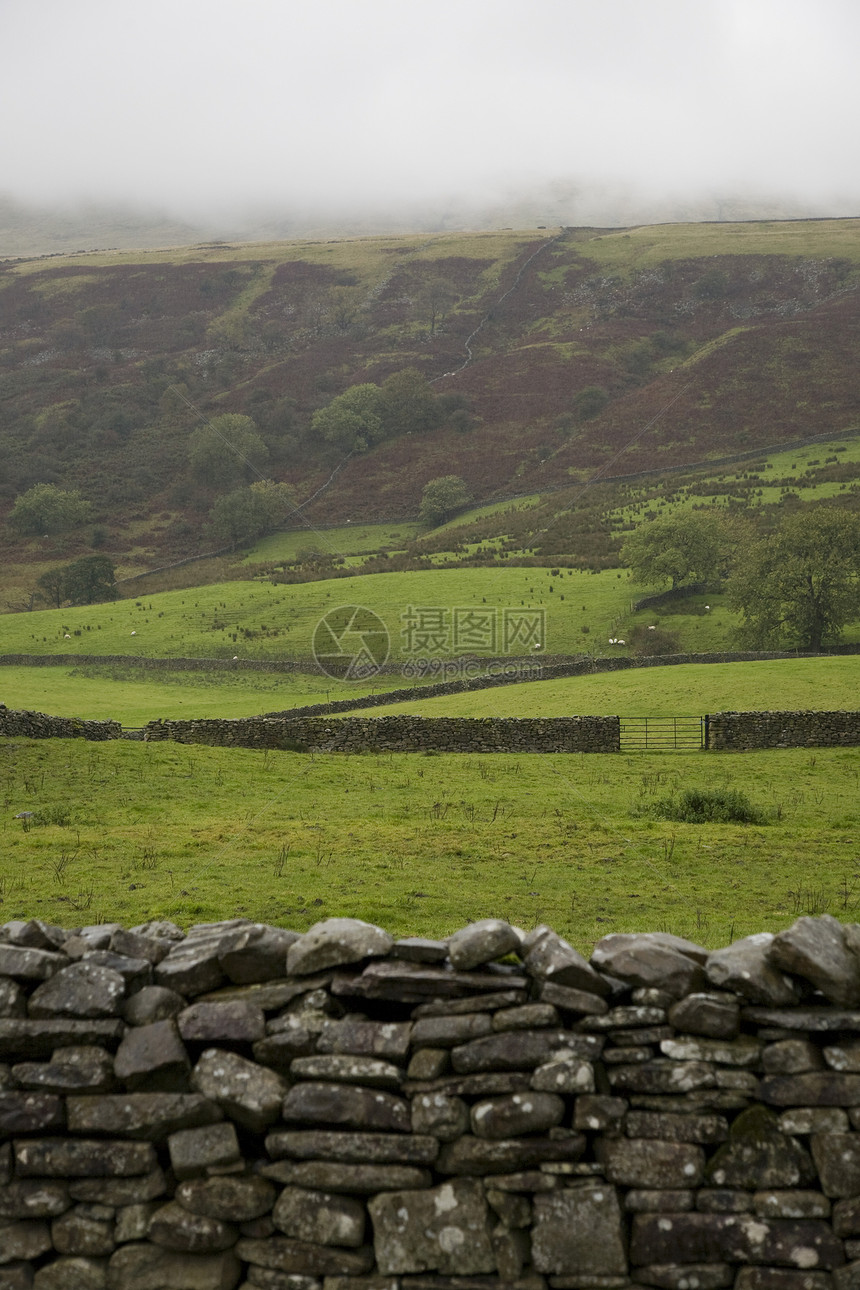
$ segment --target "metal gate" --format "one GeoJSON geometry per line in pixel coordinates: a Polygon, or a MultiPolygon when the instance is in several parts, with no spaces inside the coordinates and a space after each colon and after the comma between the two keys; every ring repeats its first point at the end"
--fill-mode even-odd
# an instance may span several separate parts
{"type": "Polygon", "coordinates": [[[643,751],[698,750],[707,747],[707,716],[691,717],[639,718],[620,718],[620,752],[643,751]]]}

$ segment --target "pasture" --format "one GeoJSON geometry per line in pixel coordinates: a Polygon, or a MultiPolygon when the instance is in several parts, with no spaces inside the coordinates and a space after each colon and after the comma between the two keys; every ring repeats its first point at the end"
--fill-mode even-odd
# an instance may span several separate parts
{"type": "Polygon", "coordinates": [[[118,741],[105,743],[0,740],[0,792],[3,798],[0,891],[4,919],[38,916],[67,927],[114,919],[128,925],[152,918],[171,918],[183,925],[239,915],[305,929],[323,917],[348,914],[379,923],[397,934],[446,935],[469,920],[498,915],[526,928],[546,921],[584,950],[607,931],[666,930],[714,946],[754,931],[780,928],[801,913],[829,912],[856,919],[860,892],[860,753],[856,750],[791,750],[758,754],[504,756],[318,756],[118,741]],[[671,823],[637,813],[677,789],[716,786],[741,789],[770,819],[764,826],[671,823]],[[35,813],[30,821],[13,818],[25,809],[35,813]]]}

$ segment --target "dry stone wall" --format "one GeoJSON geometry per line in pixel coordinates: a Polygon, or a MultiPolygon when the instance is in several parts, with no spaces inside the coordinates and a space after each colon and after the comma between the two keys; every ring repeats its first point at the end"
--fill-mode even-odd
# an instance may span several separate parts
{"type": "Polygon", "coordinates": [[[122,727],[118,721],[100,721],[55,717],[36,712],[11,710],[0,704],[0,737],[51,738],[82,738],[87,740],[100,741],[121,737],[122,727]]]}
{"type": "Polygon", "coordinates": [[[860,711],[784,711],[780,712],[726,712],[708,716],[708,748],[719,751],[749,751],[758,749],[827,746],[854,746],[860,744],[860,711]]]}
{"type": "Polygon", "coordinates": [[[392,937],[382,929],[353,919],[329,919],[304,933],[238,920],[181,930],[169,922],[62,929],[34,919],[0,926],[0,1290],[622,1290],[630,1284],[674,1290],[854,1290],[860,1283],[860,928],[826,917],[801,919],[781,934],[752,936],[714,952],[668,934],[612,934],[597,944],[589,961],[546,926],[525,934],[498,919],[470,924],[443,941],[392,937]]]}
{"type": "Polygon", "coordinates": [[[575,752],[618,752],[620,745],[620,723],[617,717],[576,717],[537,719],[491,718],[427,718],[411,716],[393,716],[373,718],[342,718],[331,722],[321,718],[283,717],[276,716],[227,720],[209,719],[183,721],[159,720],[144,726],[145,741],[169,739],[184,743],[261,748],[300,749],[323,752],[411,752],[415,751],[528,753],[575,752]]]}

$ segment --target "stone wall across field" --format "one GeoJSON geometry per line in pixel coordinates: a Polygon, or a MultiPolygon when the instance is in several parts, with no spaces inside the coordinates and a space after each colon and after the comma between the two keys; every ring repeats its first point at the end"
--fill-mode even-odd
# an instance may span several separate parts
{"type": "Polygon", "coordinates": [[[618,752],[620,744],[620,724],[617,717],[576,717],[537,719],[491,718],[428,718],[409,716],[327,719],[275,716],[243,719],[159,720],[144,726],[144,740],[172,739],[178,742],[257,748],[297,749],[322,752],[421,752],[430,751],[461,753],[493,752],[512,753],[618,752]]]}
{"type": "Polygon", "coordinates": [[[781,933],[755,935],[713,952],[666,933],[608,935],[587,960],[547,926],[525,933],[497,919],[472,923],[444,940],[393,936],[356,919],[330,919],[303,932],[237,920],[182,929],[168,922],[62,928],[34,919],[0,925],[0,1287],[4,1290],[584,1290],[622,1290],[629,1285],[673,1290],[853,1290],[860,1284],[860,926],[806,916],[781,933]]]}
{"type": "Polygon", "coordinates": [[[38,712],[10,710],[0,703],[0,737],[51,738],[82,738],[88,740],[101,741],[120,737],[122,728],[118,721],[97,721],[49,716],[38,712]]]}
{"type": "Polygon", "coordinates": [[[710,749],[721,751],[746,751],[775,748],[829,746],[854,746],[860,744],[860,711],[785,711],[781,712],[724,712],[707,717],[707,742],[710,749]]]}

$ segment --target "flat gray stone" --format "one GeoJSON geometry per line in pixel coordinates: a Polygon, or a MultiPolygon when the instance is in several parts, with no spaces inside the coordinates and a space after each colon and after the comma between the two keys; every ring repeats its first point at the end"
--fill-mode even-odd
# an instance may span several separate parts
{"type": "Polygon", "coordinates": [[[469,1108],[463,1099],[440,1092],[417,1094],[411,1099],[412,1134],[431,1135],[441,1141],[453,1141],[469,1130],[469,1108]]]}
{"type": "Polygon", "coordinates": [[[397,1133],[342,1132],[319,1129],[315,1130],[275,1130],[265,1138],[266,1151],[274,1159],[289,1157],[300,1159],[350,1163],[423,1165],[433,1163],[438,1155],[439,1144],[434,1136],[397,1133]]]}
{"type": "Polygon", "coordinates": [[[751,1036],[740,1036],[734,1039],[717,1039],[700,1036],[689,1037],[682,1036],[661,1041],[660,1050],[666,1056],[679,1061],[698,1061],[715,1062],[724,1065],[743,1067],[752,1067],[757,1065],[760,1059],[762,1048],[762,1042],[751,1036]]]}
{"type": "Polygon", "coordinates": [[[790,1038],[765,1045],[761,1053],[763,1071],[769,1075],[798,1074],[823,1068],[824,1063],[821,1049],[807,1039],[790,1038]]]}
{"type": "Polygon", "coordinates": [[[125,1027],[121,1021],[113,1019],[82,1020],[71,1018],[37,1020],[33,1019],[9,1018],[0,1020],[0,1060],[38,1060],[51,1057],[56,1049],[71,1046],[92,1045],[114,1048],[122,1037],[125,1027]]]}
{"type": "Polygon", "coordinates": [[[113,1211],[110,1207],[78,1204],[53,1221],[51,1228],[51,1235],[54,1248],[60,1255],[80,1256],[95,1258],[107,1257],[115,1249],[113,1211]]]}
{"type": "Polygon", "coordinates": [[[103,1140],[67,1140],[60,1138],[36,1138],[28,1140],[15,1140],[14,1147],[17,1177],[82,1178],[109,1178],[126,1177],[150,1173],[157,1164],[155,1149],[150,1143],[103,1140]]]}
{"type": "Polygon", "coordinates": [[[716,1290],[734,1285],[735,1279],[735,1269],[730,1265],[725,1263],[699,1264],[660,1264],[636,1269],[637,1283],[657,1287],[661,1290],[716,1290]]]}
{"type": "Polygon", "coordinates": [[[185,1042],[234,1044],[239,1043],[252,1043],[264,1038],[266,1034],[266,1024],[264,1012],[256,1005],[244,1000],[230,1000],[222,1002],[198,1001],[179,1012],[176,1022],[181,1037],[185,1042]]]}
{"type": "Polygon", "coordinates": [[[625,1124],[626,1133],[632,1138],[653,1138],[668,1142],[689,1142],[709,1145],[723,1143],[728,1137],[729,1126],[725,1116],[713,1115],[682,1114],[631,1109],[628,1113],[625,1124]]]}
{"type": "Polygon", "coordinates": [[[37,1269],[32,1282],[33,1290],[107,1290],[107,1260],[103,1258],[71,1255],[59,1257],[37,1269]]]}
{"type": "Polygon", "coordinates": [[[54,1094],[28,1091],[22,1092],[0,1092],[0,1140],[19,1134],[40,1133],[61,1130],[65,1122],[64,1106],[61,1098],[54,1094]]]}
{"type": "Polygon", "coordinates": [[[338,1053],[357,1056],[369,1056],[396,1062],[405,1061],[409,1053],[412,1026],[411,1022],[376,1022],[344,1019],[340,1021],[330,1021],[324,1025],[317,1042],[317,1051],[321,1053],[338,1053]]]}
{"type": "Polygon", "coordinates": [[[223,1113],[219,1107],[199,1094],[136,1093],[123,1095],[71,1096],[67,1099],[68,1130],[73,1133],[92,1134],[96,1133],[158,1141],[179,1130],[215,1123],[223,1119],[223,1113]]]}
{"type": "Polygon", "coordinates": [[[70,960],[66,955],[53,950],[31,948],[4,943],[0,943],[0,976],[9,977],[21,981],[45,981],[69,964],[70,960]]]}
{"type": "Polygon", "coordinates": [[[391,1063],[371,1057],[332,1053],[328,1054],[319,1053],[294,1059],[290,1067],[290,1078],[359,1084],[363,1086],[393,1090],[399,1089],[403,1079],[402,1070],[391,1063]]]}
{"type": "Polygon", "coordinates": [[[762,1102],[778,1106],[835,1106],[850,1107],[860,1105],[860,1074],[842,1073],[831,1071],[815,1071],[797,1075],[767,1077],[760,1082],[760,1097],[762,1102]]]}
{"type": "Polygon", "coordinates": [[[116,1076],[131,1091],[185,1092],[189,1087],[190,1061],[175,1022],[170,1019],[128,1029],[117,1051],[114,1066],[116,1076]]]}
{"type": "Polygon", "coordinates": [[[0,1221],[0,1275],[4,1264],[10,1264],[19,1260],[26,1261],[35,1260],[52,1249],[51,1231],[47,1222],[39,1220],[21,1220],[9,1222],[0,1221]]]}
{"type": "Polygon", "coordinates": [[[595,1036],[553,1029],[497,1033],[454,1047],[451,1056],[454,1071],[464,1074],[492,1071],[502,1072],[532,1069],[547,1062],[560,1049],[568,1050],[587,1060],[595,1060],[603,1050],[603,1040],[595,1036]]]}
{"type": "Polygon", "coordinates": [[[586,1144],[585,1135],[574,1133],[570,1137],[554,1138],[537,1136],[506,1140],[486,1140],[466,1135],[453,1142],[442,1145],[436,1165],[437,1173],[458,1176],[480,1176],[518,1171],[551,1162],[576,1162],[581,1158],[586,1144]]]}
{"type": "Polygon", "coordinates": [[[722,1039],[732,1039],[738,1034],[740,1026],[740,1008],[738,999],[733,995],[723,992],[700,992],[688,995],[672,1004],[669,1009],[668,1019],[676,1031],[722,1039]]]}
{"type": "Polygon", "coordinates": [[[490,1237],[491,1217],[482,1183],[469,1179],[452,1179],[424,1192],[406,1191],[384,1193],[373,1198],[368,1205],[373,1224],[376,1262],[382,1275],[396,1275],[431,1271],[449,1275],[466,1276],[496,1272],[496,1261],[490,1237]]]}
{"type": "Polygon", "coordinates": [[[496,1140],[516,1137],[525,1134],[544,1133],[560,1124],[564,1116],[566,1107],[563,1099],[552,1092],[529,1091],[528,1093],[516,1093],[494,1097],[477,1103],[471,1109],[471,1122],[473,1133],[480,1138],[496,1140]]]}
{"type": "Polygon", "coordinates": [[[166,1249],[193,1254],[215,1254],[231,1248],[238,1241],[239,1230],[234,1224],[209,1216],[190,1212],[174,1200],[156,1209],[150,1220],[147,1234],[150,1241],[166,1249]]]}
{"type": "Polygon", "coordinates": [[[371,1249],[340,1249],[296,1240],[285,1236],[276,1235],[263,1239],[241,1238],[236,1247],[236,1254],[242,1259],[257,1266],[288,1273],[307,1273],[319,1276],[341,1275],[348,1276],[361,1276],[370,1271],[373,1265],[373,1253],[371,1249]]]}
{"type": "Polygon", "coordinates": [[[779,970],[791,973],[808,981],[838,1007],[854,1007],[860,1004],[860,959],[847,948],[842,926],[837,919],[825,914],[819,917],[801,917],[789,928],[776,934],[768,950],[768,960],[779,970]]]}
{"type": "Polygon", "coordinates": [[[356,1164],[321,1161],[303,1161],[282,1160],[262,1168],[263,1176],[284,1184],[318,1190],[350,1194],[372,1195],[387,1190],[426,1189],[431,1185],[432,1175],[428,1169],[414,1166],[397,1164],[356,1164]]]}
{"type": "Polygon", "coordinates": [[[770,949],[774,939],[772,934],[763,932],[735,941],[731,945],[710,954],[705,964],[705,973],[710,983],[719,988],[732,991],[750,1003],[779,1008],[799,1002],[799,990],[782,971],[770,961],[770,949]]]}
{"type": "Polygon", "coordinates": [[[181,994],[165,986],[149,985],[144,987],[125,1001],[122,1011],[123,1017],[130,1026],[141,1026],[174,1018],[186,1007],[186,1000],[181,994]]]}
{"type": "Polygon", "coordinates": [[[703,948],[685,940],[662,933],[613,933],[596,943],[592,956],[592,964],[613,976],[640,987],[658,987],[675,999],[703,989],[705,982],[702,965],[708,954],[703,948]]]}
{"type": "Polygon", "coordinates": [[[316,1081],[307,1081],[293,1086],[283,1099],[283,1105],[279,1107],[283,1119],[288,1123],[321,1124],[372,1131],[409,1133],[411,1128],[410,1108],[406,1100],[383,1091],[350,1085],[316,1081]]]}
{"type": "Polygon", "coordinates": [[[634,1266],[660,1263],[733,1262],[773,1265],[796,1269],[825,1271],[842,1266],[844,1259],[842,1244],[834,1235],[830,1225],[821,1220],[768,1220],[748,1214],[732,1215],[696,1213],[680,1213],[669,1216],[658,1214],[638,1214],[633,1217],[629,1258],[634,1266]]]}
{"type": "Polygon", "coordinates": [[[367,958],[389,955],[395,940],[381,928],[357,919],[345,918],[331,918],[316,924],[290,945],[287,951],[287,971],[289,975],[307,975],[329,968],[362,961],[367,958]]]}
{"type": "Polygon", "coordinates": [[[449,1048],[492,1033],[494,1024],[489,1013],[472,1012],[464,1015],[442,1016],[426,1016],[418,1019],[414,1022],[411,1039],[413,1050],[423,1047],[440,1048],[449,1048]]]}
{"type": "Polygon", "coordinates": [[[186,1209],[193,1213],[236,1223],[246,1223],[270,1213],[277,1197],[277,1190],[269,1180],[254,1175],[248,1176],[232,1175],[196,1178],[181,1182],[176,1191],[176,1200],[186,1209]]]}
{"type": "Polygon", "coordinates": [[[275,927],[263,924],[254,924],[237,932],[220,951],[219,959],[222,970],[229,980],[238,985],[272,981],[287,975],[287,951],[292,944],[299,939],[301,933],[288,929],[275,927]]]}
{"type": "Polygon", "coordinates": [[[606,1138],[597,1144],[597,1156],[604,1169],[607,1181],[626,1187],[664,1189],[696,1187],[704,1180],[705,1154],[700,1146],[686,1142],[664,1142],[650,1138],[637,1139],[629,1138],[610,1139],[606,1138]]]}
{"type": "Polygon", "coordinates": [[[821,1192],[811,1190],[791,1189],[787,1190],[767,1189],[753,1193],[753,1212],[767,1218],[801,1219],[806,1218],[831,1218],[831,1201],[821,1192]]]}
{"type": "Polygon", "coordinates": [[[365,1205],[352,1197],[295,1187],[286,1187],[278,1197],[272,1216],[275,1226],[287,1236],[306,1242],[352,1248],[360,1247],[364,1239],[366,1220],[365,1205]]]}
{"type": "Polygon", "coordinates": [[[56,1050],[53,1061],[45,1063],[18,1063],[12,1069],[13,1076],[20,1087],[61,1094],[76,1093],[84,1090],[95,1093],[111,1091],[115,1085],[113,1057],[108,1052],[93,1045],[80,1045],[56,1050]]]}
{"type": "Polygon", "coordinates": [[[19,1179],[0,1187],[0,1222],[22,1219],[48,1219],[57,1217],[70,1207],[72,1202],[65,1182],[40,1179],[19,1179]]]}
{"type": "Polygon", "coordinates": [[[73,1200],[89,1203],[101,1203],[117,1207],[147,1203],[165,1195],[167,1191],[167,1178],[158,1165],[143,1175],[115,1178],[74,1178],[69,1181],[69,1194],[73,1200]]]}
{"type": "Polygon", "coordinates": [[[591,965],[566,941],[548,928],[537,928],[523,946],[525,968],[530,976],[538,980],[579,990],[591,995],[604,996],[609,993],[609,985],[591,965]]]}
{"type": "Polygon", "coordinates": [[[448,956],[453,967],[459,971],[470,970],[506,956],[520,948],[520,935],[511,925],[503,920],[490,918],[471,923],[455,932],[448,940],[448,956]]]}
{"type": "Polygon", "coordinates": [[[287,1085],[277,1073],[231,1052],[212,1048],[204,1051],[192,1072],[191,1082],[194,1089],[219,1106],[239,1124],[255,1133],[262,1132],[278,1118],[287,1085]]]}
{"type": "Polygon", "coordinates": [[[156,1245],[148,1242],[139,1244],[134,1243],[120,1247],[111,1257],[108,1267],[108,1290],[175,1290],[236,1290],[242,1274],[241,1262],[232,1251],[208,1255],[185,1254],[160,1248],[156,1245]]]}
{"type": "Polygon", "coordinates": [[[532,1257],[536,1271],[549,1275],[606,1276],[627,1275],[623,1220],[617,1195],[612,1185],[586,1186],[534,1196],[534,1225],[532,1231],[532,1257]]]}
{"type": "Polygon", "coordinates": [[[665,1059],[655,1059],[643,1065],[619,1065],[608,1070],[608,1079],[615,1093],[667,1094],[680,1094],[702,1089],[715,1088],[716,1078],[712,1063],[697,1061],[682,1062],[665,1059]]]}
{"type": "Polygon", "coordinates": [[[241,1159],[235,1125],[229,1121],[216,1124],[177,1131],[169,1136],[168,1143],[171,1165],[177,1178],[183,1180],[200,1175],[208,1170],[237,1165],[241,1159]]]}

